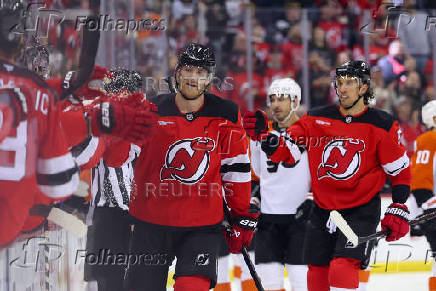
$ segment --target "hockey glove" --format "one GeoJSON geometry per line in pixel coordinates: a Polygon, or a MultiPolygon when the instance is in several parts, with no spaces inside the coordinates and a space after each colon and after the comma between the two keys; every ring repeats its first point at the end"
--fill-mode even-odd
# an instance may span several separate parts
{"type": "Polygon", "coordinates": [[[388,232],[386,239],[388,242],[397,240],[404,236],[408,233],[410,228],[409,223],[409,210],[405,204],[396,203],[392,203],[387,209],[384,217],[381,223],[382,230],[387,230],[388,232]]]}
{"type": "Polygon", "coordinates": [[[252,240],[254,231],[257,225],[257,220],[260,214],[258,213],[249,213],[239,214],[232,211],[230,213],[230,232],[226,232],[225,236],[228,246],[230,254],[231,253],[237,254],[241,252],[242,247],[248,247],[252,240]]]}
{"type": "Polygon", "coordinates": [[[268,129],[268,118],[265,112],[264,112],[260,110],[255,111],[257,112],[248,111],[244,114],[243,119],[243,126],[248,136],[253,140],[261,140],[263,136],[267,133],[268,129]]]}
{"type": "Polygon", "coordinates": [[[92,135],[99,136],[102,134],[111,134],[125,139],[131,142],[139,144],[143,143],[152,133],[152,131],[156,126],[158,118],[154,104],[149,103],[149,106],[144,106],[137,108],[112,102],[104,102],[98,107],[93,109],[89,114],[91,118],[91,125],[92,135]]]}

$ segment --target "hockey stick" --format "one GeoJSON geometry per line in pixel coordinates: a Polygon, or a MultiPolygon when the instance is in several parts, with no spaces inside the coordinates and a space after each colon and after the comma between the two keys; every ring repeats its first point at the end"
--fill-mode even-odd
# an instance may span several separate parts
{"type": "Polygon", "coordinates": [[[73,77],[72,72],[68,72],[63,84],[64,90],[60,97],[60,101],[66,98],[75,91],[87,83],[93,73],[98,47],[100,36],[100,29],[91,29],[92,23],[98,23],[99,19],[96,15],[99,11],[100,1],[90,1],[90,6],[92,11],[92,15],[87,17],[83,31],[82,45],[78,73],[73,77]]]}
{"type": "Polygon", "coordinates": [[[50,221],[60,226],[79,238],[81,238],[85,236],[87,232],[87,226],[79,219],[73,215],[60,209],[56,207],[41,204],[37,204],[32,207],[29,211],[29,215],[39,216],[46,217],[48,221],[50,221]]]}
{"type": "MultiPolygon", "coordinates": [[[[241,251],[242,254],[245,262],[254,281],[255,285],[258,290],[259,291],[264,291],[264,289],[262,285],[259,277],[255,269],[255,267],[252,261],[251,260],[247,250],[245,246],[242,246],[241,251]]],[[[223,206],[225,217],[229,222],[230,220],[230,213],[228,209],[227,204],[223,198],[223,206]]],[[[230,226],[229,224],[226,228],[227,234],[230,235],[231,231],[230,226]]]]}
{"type": "MultiPolygon", "coordinates": [[[[350,242],[355,246],[380,237],[384,237],[388,235],[388,231],[384,230],[379,231],[371,235],[359,237],[351,228],[341,214],[338,211],[334,210],[330,212],[330,218],[341,231],[350,242]]],[[[414,225],[421,224],[436,217],[436,211],[428,214],[420,216],[420,217],[410,221],[409,224],[414,225]]]]}

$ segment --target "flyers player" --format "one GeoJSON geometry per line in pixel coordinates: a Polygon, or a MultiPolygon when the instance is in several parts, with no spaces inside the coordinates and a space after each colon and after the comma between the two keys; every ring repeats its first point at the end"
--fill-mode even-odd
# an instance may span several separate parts
{"type": "Polygon", "coordinates": [[[247,140],[241,122],[239,110],[236,104],[207,92],[208,87],[212,80],[215,67],[214,53],[211,48],[197,44],[189,44],[179,56],[175,72],[176,93],[166,94],[150,99],[158,108],[159,120],[155,135],[143,145],[134,170],[134,189],[131,197],[130,212],[135,219],[135,228],[131,244],[133,254],[153,254],[153,259],[148,258],[131,264],[129,268],[130,289],[135,291],[144,290],[165,291],[169,264],[177,257],[174,291],[206,291],[215,286],[217,278],[216,267],[220,238],[223,234],[221,224],[223,217],[223,193],[231,210],[232,222],[232,236],[227,238],[230,252],[239,253],[243,244],[247,247],[252,238],[258,214],[249,212],[251,174],[247,140]]]}
{"type": "MultiPolygon", "coordinates": [[[[307,291],[307,266],[304,262],[301,251],[304,243],[305,229],[304,224],[297,220],[295,216],[297,210],[304,201],[310,190],[310,174],[306,151],[302,156],[300,160],[293,164],[272,162],[261,149],[260,136],[255,134],[256,124],[255,112],[247,112],[244,116],[244,127],[251,139],[250,144],[252,169],[259,179],[260,187],[260,201],[261,215],[259,219],[258,231],[255,236],[255,253],[256,269],[261,279],[265,290],[284,290],[283,277],[285,265],[293,291],[307,291]]],[[[301,101],[301,88],[293,79],[287,78],[274,80],[268,89],[267,104],[275,121],[270,123],[269,131],[279,135],[299,119],[296,113],[301,101]]],[[[263,115],[264,123],[268,122],[267,117],[263,115]]]]}
{"type": "MultiPolygon", "coordinates": [[[[434,100],[429,102],[422,107],[422,116],[423,122],[429,130],[418,137],[415,144],[415,151],[411,159],[411,164],[412,178],[411,187],[412,193],[416,200],[418,207],[420,207],[424,210],[424,214],[427,214],[436,211],[435,182],[436,169],[435,168],[436,158],[435,154],[436,150],[436,101],[434,100]]],[[[426,223],[422,224],[421,228],[429,243],[433,252],[436,251],[436,225],[434,221],[431,220],[426,223]]],[[[429,291],[436,291],[436,267],[433,267],[433,276],[429,278],[429,291]]]]}
{"type": "MultiPolygon", "coordinates": [[[[279,137],[271,133],[262,142],[262,149],[273,162],[284,162],[292,164],[301,159],[302,153],[307,150],[311,177],[311,185],[316,205],[310,220],[304,253],[309,266],[308,279],[308,291],[341,290],[354,290],[358,289],[360,265],[370,248],[364,244],[352,248],[345,238],[329,220],[329,212],[334,209],[338,210],[356,233],[361,237],[374,233],[380,218],[380,198],[379,193],[383,186],[387,174],[392,182],[392,197],[393,203],[389,206],[381,223],[382,228],[389,231],[386,241],[398,240],[409,232],[408,216],[409,212],[404,204],[410,192],[410,171],[409,162],[405,149],[400,143],[400,132],[398,124],[389,113],[367,107],[368,102],[373,98],[370,87],[370,69],[364,61],[351,61],[337,67],[334,84],[339,100],[339,105],[330,105],[312,110],[287,129],[287,137],[279,137]]],[[[264,132],[267,128],[258,128],[264,132]]]]}

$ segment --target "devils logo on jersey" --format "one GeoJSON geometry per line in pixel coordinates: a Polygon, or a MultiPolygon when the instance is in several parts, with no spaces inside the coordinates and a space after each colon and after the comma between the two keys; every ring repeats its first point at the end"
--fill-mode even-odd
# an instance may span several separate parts
{"type": "Polygon", "coordinates": [[[357,139],[338,139],[332,141],[324,147],[322,158],[322,162],[318,169],[318,179],[321,179],[325,177],[330,177],[337,180],[346,180],[353,176],[359,169],[361,162],[361,152],[365,150],[365,145],[364,141],[357,139]]]}
{"type": "Polygon", "coordinates": [[[202,179],[209,167],[210,153],[215,147],[215,143],[212,139],[205,137],[199,137],[192,139],[185,139],[177,141],[170,146],[166,154],[165,161],[160,173],[160,180],[176,180],[188,184],[192,184],[202,179]]]}

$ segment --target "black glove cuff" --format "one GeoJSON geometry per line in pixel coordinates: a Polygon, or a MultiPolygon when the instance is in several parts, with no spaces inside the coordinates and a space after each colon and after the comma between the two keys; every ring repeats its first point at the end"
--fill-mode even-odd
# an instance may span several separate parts
{"type": "Polygon", "coordinates": [[[261,141],[261,149],[269,156],[273,155],[279,146],[280,144],[280,137],[277,136],[273,134],[269,134],[266,139],[261,141]]]}
{"type": "Polygon", "coordinates": [[[244,229],[251,230],[255,231],[258,221],[257,223],[257,219],[252,218],[248,217],[239,217],[234,220],[236,225],[244,229]]]}

